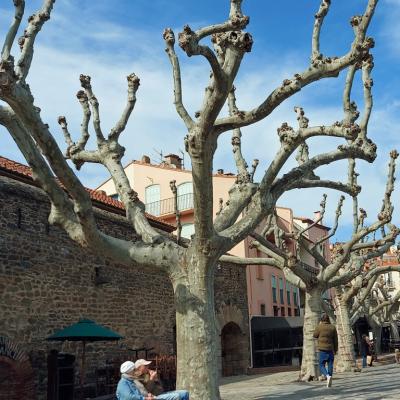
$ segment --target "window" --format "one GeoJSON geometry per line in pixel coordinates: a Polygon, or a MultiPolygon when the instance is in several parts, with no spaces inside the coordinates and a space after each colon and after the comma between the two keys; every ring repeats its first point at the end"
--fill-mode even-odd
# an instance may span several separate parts
{"type": "Polygon", "coordinates": [[[290,283],[286,282],[286,286],[287,298],[287,304],[290,305],[291,303],[291,287],[290,283]]]}
{"type": "Polygon", "coordinates": [[[263,266],[261,265],[257,265],[256,268],[257,268],[256,273],[256,278],[260,280],[263,280],[264,279],[263,272],[263,266]]]}
{"type": "Polygon", "coordinates": [[[300,316],[300,312],[299,308],[295,308],[294,313],[295,316],[300,316]]]}
{"type": "Polygon", "coordinates": [[[186,182],[179,185],[178,184],[177,191],[177,202],[178,210],[186,210],[192,208],[193,208],[193,187],[192,182],[186,182]]]}
{"type": "Polygon", "coordinates": [[[283,304],[284,302],[284,294],[283,279],[281,278],[279,278],[279,282],[280,296],[280,303],[283,304]]]}
{"type": "Polygon", "coordinates": [[[185,238],[190,239],[191,237],[195,232],[194,224],[192,223],[182,224],[181,236],[185,238]]]}
{"type": "Polygon", "coordinates": [[[298,306],[298,288],[292,288],[294,289],[293,292],[293,301],[295,306],[298,306]]]}
{"type": "Polygon", "coordinates": [[[290,307],[288,309],[288,316],[292,316],[292,311],[290,307]]]}
{"type": "Polygon", "coordinates": [[[272,291],[273,303],[277,303],[277,293],[276,282],[276,278],[273,274],[271,277],[272,291]]]}
{"type": "Polygon", "coordinates": [[[279,312],[279,310],[278,306],[273,306],[273,308],[274,316],[278,316],[279,312]]]}
{"type": "Polygon", "coordinates": [[[285,307],[281,307],[281,316],[285,316],[285,307]]]}
{"type": "Polygon", "coordinates": [[[393,286],[393,281],[392,272],[388,272],[386,276],[386,284],[389,286],[393,286]]]}
{"type": "Polygon", "coordinates": [[[160,215],[160,185],[156,184],[157,185],[152,185],[145,188],[145,194],[146,212],[147,212],[156,216],[160,215]]]}
{"type": "Polygon", "coordinates": [[[261,304],[260,307],[260,314],[265,316],[266,314],[266,308],[265,304],[261,304]]]}
{"type": "Polygon", "coordinates": [[[109,196],[115,200],[119,200],[119,195],[116,193],[109,196]]]}

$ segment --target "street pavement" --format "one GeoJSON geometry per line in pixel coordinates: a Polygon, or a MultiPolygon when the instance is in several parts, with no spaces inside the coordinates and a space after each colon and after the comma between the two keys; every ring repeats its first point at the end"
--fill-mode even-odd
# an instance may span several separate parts
{"type": "Polygon", "coordinates": [[[282,399],[288,400],[319,399],[340,400],[344,399],[365,400],[400,400],[400,365],[394,364],[387,364],[364,369],[361,373],[337,374],[333,376],[333,384],[331,388],[326,388],[326,382],[312,382],[306,383],[296,381],[299,373],[295,371],[263,375],[256,375],[224,378],[220,387],[221,396],[223,400],[249,400],[282,399]]]}

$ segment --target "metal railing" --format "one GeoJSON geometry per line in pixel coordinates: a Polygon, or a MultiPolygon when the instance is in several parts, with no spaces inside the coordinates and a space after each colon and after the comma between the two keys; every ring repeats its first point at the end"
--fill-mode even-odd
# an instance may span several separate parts
{"type": "Polygon", "coordinates": [[[319,271],[319,268],[315,267],[312,266],[308,264],[301,261],[299,263],[303,269],[309,272],[310,272],[315,275],[318,275],[319,271]]]}
{"type": "MultiPolygon", "coordinates": [[[[157,216],[174,213],[174,198],[172,197],[166,199],[146,204],[145,209],[147,213],[157,216]]],[[[181,195],[177,197],[178,205],[178,210],[181,211],[191,209],[193,208],[193,193],[189,193],[181,195]]]]}

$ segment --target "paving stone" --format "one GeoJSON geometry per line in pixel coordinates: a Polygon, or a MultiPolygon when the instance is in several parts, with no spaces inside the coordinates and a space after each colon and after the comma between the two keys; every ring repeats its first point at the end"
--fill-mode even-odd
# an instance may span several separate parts
{"type": "Polygon", "coordinates": [[[336,374],[333,378],[333,384],[331,388],[326,388],[326,382],[312,382],[308,383],[296,382],[298,372],[288,372],[259,376],[246,376],[224,379],[220,388],[222,400],[254,400],[275,399],[296,400],[311,399],[348,400],[352,399],[359,400],[389,400],[400,399],[400,366],[395,364],[389,364],[368,368],[360,373],[336,374]]]}

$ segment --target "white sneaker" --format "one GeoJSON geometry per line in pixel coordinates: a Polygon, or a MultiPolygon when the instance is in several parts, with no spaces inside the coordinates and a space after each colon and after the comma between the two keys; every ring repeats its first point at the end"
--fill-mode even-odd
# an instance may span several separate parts
{"type": "Polygon", "coordinates": [[[328,374],[327,378],[327,382],[326,386],[329,387],[333,386],[332,385],[332,376],[329,376],[328,374]]]}

